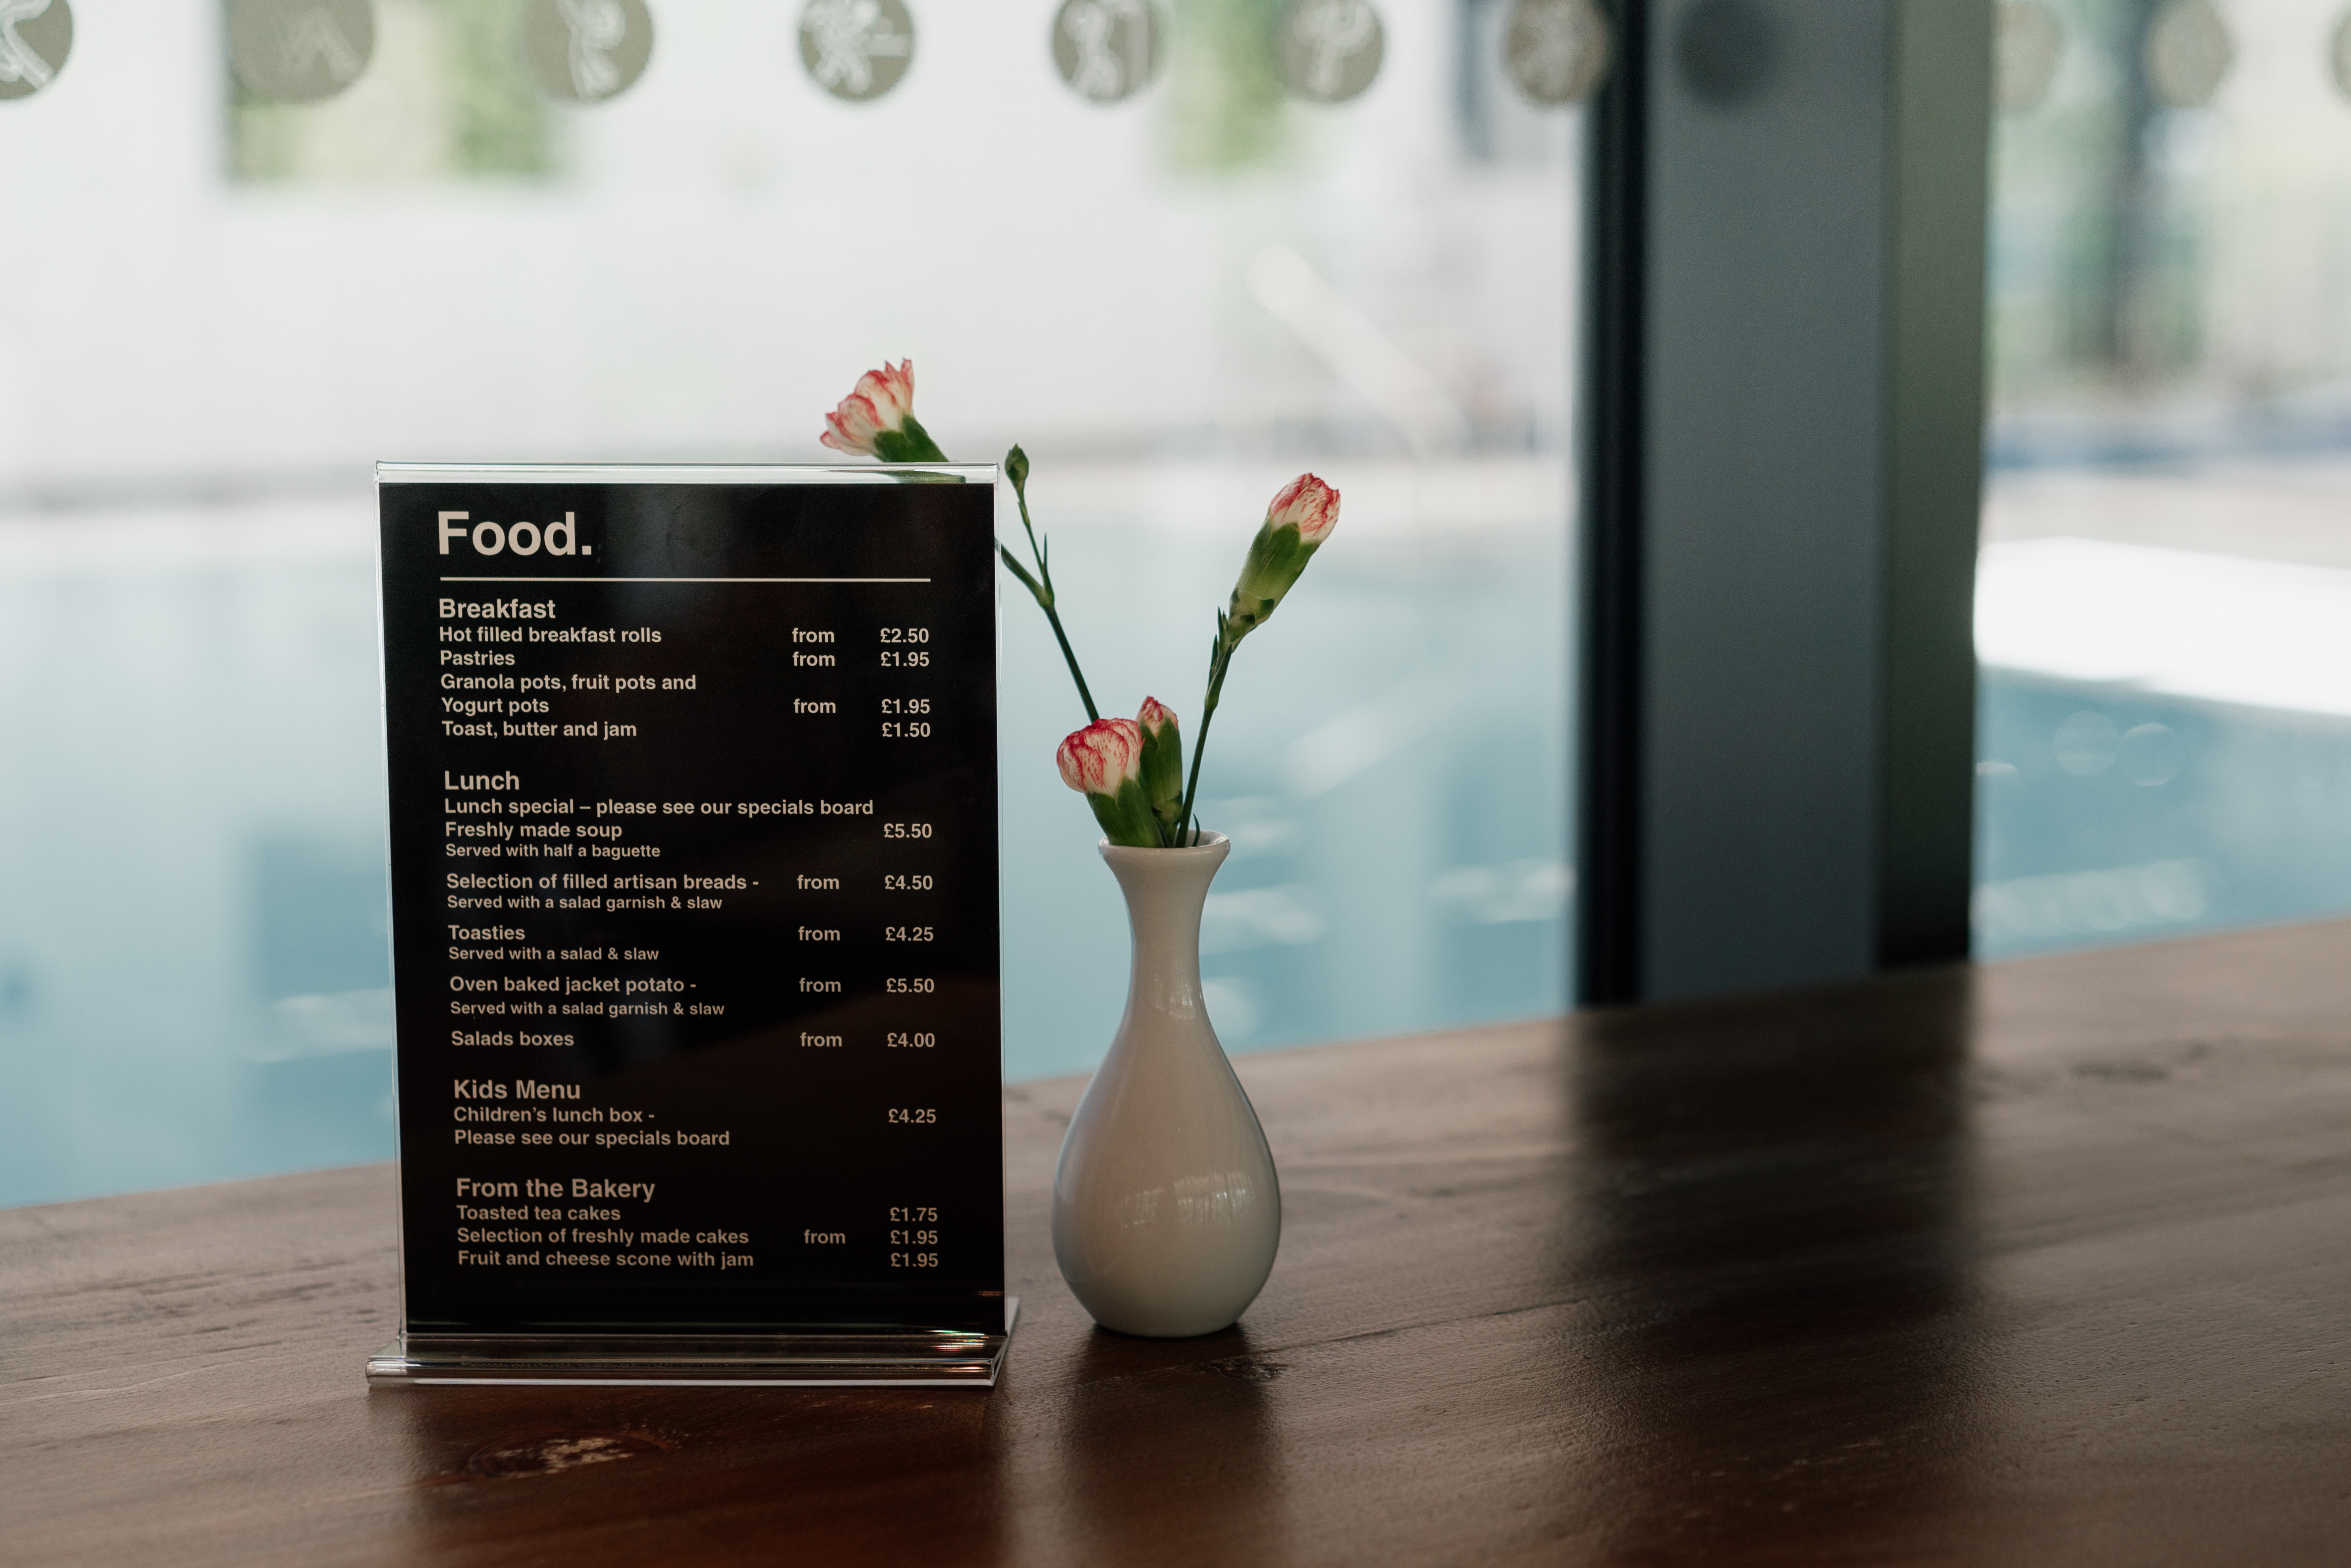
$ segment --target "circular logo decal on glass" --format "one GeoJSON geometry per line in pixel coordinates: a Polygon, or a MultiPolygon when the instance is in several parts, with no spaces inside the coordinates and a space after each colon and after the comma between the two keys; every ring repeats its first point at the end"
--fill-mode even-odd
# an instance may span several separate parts
{"type": "Polygon", "coordinates": [[[653,46],[653,22],[643,0],[533,0],[524,25],[525,53],[544,90],[559,100],[591,104],[612,97],[631,87],[645,69],[653,46]]]}
{"type": "Polygon", "coordinates": [[[1384,27],[1370,0],[1292,0],[1281,14],[1277,31],[1277,64],[1282,81],[1294,95],[1316,101],[1332,103],[1352,99],[1364,90],[1376,77],[1384,58],[1384,27]]]}
{"type": "Polygon", "coordinates": [[[1162,59],[1162,28],[1155,7],[1146,0],[1064,0],[1054,21],[1051,44],[1054,60],[1063,80],[1080,95],[1099,103],[1117,102],[1138,92],[1155,77],[1162,59]]]}
{"type": "Polygon", "coordinates": [[[914,47],[914,22],[902,0],[810,0],[799,25],[799,50],[805,68],[815,82],[838,99],[861,101],[878,98],[893,89],[909,68],[914,47]]]}
{"type": "Polygon", "coordinates": [[[1504,67],[1520,92],[1534,103],[1553,106],[1576,104],[1590,97],[1604,80],[1613,51],[1609,24],[1590,0],[1518,0],[1505,25],[1502,47],[1504,67]]]}
{"type": "Polygon", "coordinates": [[[230,58],[236,76],[247,90],[261,99],[295,104],[336,97],[363,75],[371,60],[375,42],[375,20],[371,0],[233,0],[229,16],[230,58]]]}
{"type": "Polygon", "coordinates": [[[2148,82],[2158,99],[2170,108],[2196,108],[2209,104],[2233,65],[2234,46],[2224,21],[2207,0],[2171,0],[2156,17],[2147,36],[2145,61],[2148,82]]]}
{"type": "Polygon", "coordinates": [[[73,38],[73,22],[68,0],[0,0],[0,99],[26,98],[49,84],[66,63],[73,38]]]}
{"type": "Polygon", "coordinates": [[[2001,111],[2024,112],[2037,108],[2047,99],[2064,47],[2062,26],[2048,6],[2038,0],[2003,0],[1995,11],[1995,101],[2001,111]]]}

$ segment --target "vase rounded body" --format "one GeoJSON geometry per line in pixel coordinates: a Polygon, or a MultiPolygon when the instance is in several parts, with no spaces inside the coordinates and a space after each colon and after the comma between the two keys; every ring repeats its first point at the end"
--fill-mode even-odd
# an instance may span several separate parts
{"type": "Polygon", "coordinates": [[[1056,1259],[1075,1296],[1102,1326],[1138,1336],[1177,1337],[1210,1333],[1231,1325],[1256,1297],[1271,1270],[1280,1234],[1280,1197],[1274,1163],[1257,1117],[1214,1032],[1202,998],[1198,963],[1199,924],[1208,886],[1230,847],[1223,835],[1203,834],[1196,848],[1153,849],[1100,846],[1125,896],[1133,937],[1130,996],[1118,1030],[1064,1137],[1055,1177],[1051,1223],[1056,1259]]]}

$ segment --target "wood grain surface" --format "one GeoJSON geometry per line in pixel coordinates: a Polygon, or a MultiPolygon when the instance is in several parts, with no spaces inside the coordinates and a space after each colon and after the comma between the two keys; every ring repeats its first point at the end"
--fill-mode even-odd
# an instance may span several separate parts
{"type": "Polygon", "coordinates": [[[14,1563],[2345,1563],[2351,1545],[2351,925],[2331,925],[1917,976],[1775,998],[1646,1009],[1256,1056],[1238,1064],[1281,1164],[1287,1228],[1276,1274],[1238,1330],[1193,1342],[1130,1341],[1092,1328],[1053,1272],[1044,1216],[1051,1163],[1078,1081],[1008,1089],[1010,1271],[1027,1304],[1002,1386],[981,1392],[365,1389],[360,1364],[394,1329],[393,1182],[379,1166],[0,1212],[0,1562],[14,1563]]]}

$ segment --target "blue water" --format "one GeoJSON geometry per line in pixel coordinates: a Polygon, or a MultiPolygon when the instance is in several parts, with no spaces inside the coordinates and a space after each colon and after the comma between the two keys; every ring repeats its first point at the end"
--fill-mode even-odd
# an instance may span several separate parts
{"type": "Polygon", "coordinates": [[[2351,720],[2167,697],[2130,688],[2064,682],[1994,671],[1982,682],[1978,750],[1976,946],[1980,956],[2001,957],[2339,914],[2351,907],[2351,720]]]}
{"type": "MultiPolygon", "coordinates": [[[[387,1158],[393,1138],[370,497],[363,494],[244,506],[0,522],[0,1205],[387,1158]]],[[[1237,662],[1204,776],[1205,819],[1236,841],[1204,921],[1203,964],[1217,1028],[1233,1051],[1553,1012],[1568,998],[1568,553],[1563,525],[1445,526],[1443,518],[1343,536],[1237,662]]],[[[2335,913],[2351,904],[2351,723],[1991,671],[1983,681],[1979,742],[1977,948],[1991,958],[2335,913]]],[[[1054,775],[1052,747],[1082,716],[1041,619],[1017,591],[1003,603],[1002,710],[1006,1076],[1015,1080],[1088,1070],[1115,1029],[1124,979],[1124,917],[1083,804],[1054,775]]],[[[1193,716],[1210,612],[1228,589],[1239,537],[1120,525],[1080,511],[1057,523],[1055,560],[1070,622],[1102,699],[1128,712],[1149,692],[1193,716]]]]}
{"type": "MultiPolygon", "coordinates": [[[[0,523],[0,1206],[388,1157],[393,1143],[371,497],[364,494],[146,515],[84,514],[0,523]]],[[[1204,820],[1236,841],[1204,922],[1204,969],[1217,1027],[1234,1051],[1556,1011],[1566,1000],[1567,564],[1564,526],[1369,529],[1323,551],[1308,580],[1237,659],[1203,777],[1204,820]]],[[[1087,1070],[1107,1044],[1123,999],[1124,917],[1083,802],[1058,781],[1051,750],[1083,717],[1041,619],[1018,593],[1004,602],[1002,695],[1006,1064],[1010,1080],[1087,1070]]],[[[1123,527],[1077,515],[1057,525],[1055,565],[1070,622],[1102,700],[1130,713],[1147,691],[1192,716],[1213,608],[1228,593],[1249,519],[1229,538],[1123,527]]]]}

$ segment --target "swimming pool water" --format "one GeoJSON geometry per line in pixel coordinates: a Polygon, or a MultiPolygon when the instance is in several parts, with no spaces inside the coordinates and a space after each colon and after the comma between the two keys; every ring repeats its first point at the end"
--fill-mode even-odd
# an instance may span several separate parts
{"type": "MultiPolygon", "coordinates": [[[[27,518],[0,528],[0,1206],[388,1157],[393,1146],[371,495],[366,493],[27,518]]],[[[1360,518],[1237,660],[1203,778],[1204,819],[1236,841],[1205,917],[1202,956],[1215,1023],[1234,1051],[1557,1010],[1566,1001],[1566,547],[1557,522],[1435,522],[1367,482],[1360,518]]],[[[1086,1071],[1107,1045],[1124,997],[1124,915],[1083,802],[1058,781],[1051,749],[1083,717],[1041,619],[1018,591],[1003,603],[1002,693],[1006,1077],[1086,1071]]],[[[1062,603],[1101,700],[1129,713],[1148,692],[1192,714],[1212,610],[1228,591],[1254,517],[1184,528],[1085,511],[1053,532],[1062,603]]]]}

